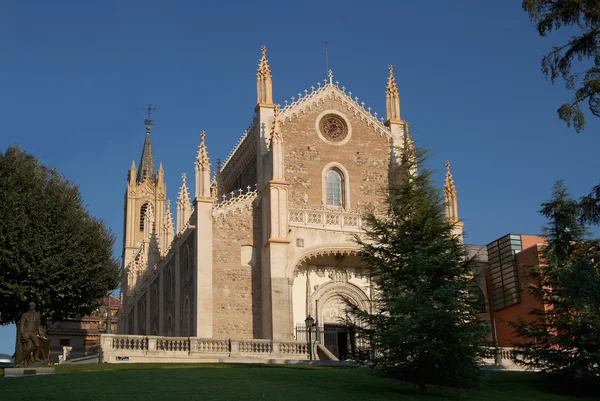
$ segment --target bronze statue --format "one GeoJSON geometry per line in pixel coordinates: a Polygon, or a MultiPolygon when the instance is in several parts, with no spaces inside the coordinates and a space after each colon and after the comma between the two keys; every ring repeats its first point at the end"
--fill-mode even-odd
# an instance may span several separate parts
{"type": "Polygon", "coordinates": [[[29,302],[29,310],[22,315],[17,325],[18,337],[17,346],[21,345],[21,349],[17,351],[16,355],[21,357],[16,360],[17,365],[23,362],[27,365],[38,362],[43,362],[48,355],[44,355],[45,347],[47,340],[41,326],[40,313],[35,310],[36,306],[35,302],[29,302]]]}

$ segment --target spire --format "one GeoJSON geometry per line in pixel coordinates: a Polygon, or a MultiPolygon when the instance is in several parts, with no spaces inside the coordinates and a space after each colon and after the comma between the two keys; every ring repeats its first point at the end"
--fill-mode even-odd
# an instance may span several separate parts
{"type": "Polygon", "coordinates": [[[182,175],[182,184],[180,188],[179,195],[177,203],[177,233],[180,233],[189,220],[191,208],[189,196],[189,192],[186,183],[186,175],[184,172],[182,175]]]}
{"type": "Polygon", "coordinates": [[[195,197],[210,198],[210,165],[205,142],[205,132],[201,130],[201,139],[195,163],[195,197]]]}
{"type": "Polygon", "coordinates": [[[136,177],[136,172],[135,161],[133,160],[130,168],[128,172],[128,180],[129,184],[131,184],[135,183],[136,177]]]}
{"type": "Polygon", "coordinates": [[[400,111],[400,103],[399,98],[398,89],[395,78],[393,74],[393,66],[389,64],[389,74],[387,82],[386,91],[386,117],[387,121],[386,124],[388,125],[393,122],[401,122],[400,111]]]}
{"type": "Polygon", "coordinates": [[[186,208],[186,209],[190,209],[189,191],[186,184],[186,175],[184,172],[182,175],[182,182],[179,193],[178,202],[178,206],[180,205],[186,208]]]}
{"type": "Polygon", "coordinates": [[[196,171],[200,170],[204,171],[210,168],[209,157],[208,159],[207,148],[205,144],[205,131],[201,131],[200,135],[201,139],[200,144],[198,148],[196,160],[196,171]]]}
{"type": "Polygon", "coordinates": [[[444,196],[445,210],[446,216],[449,221],[453,223],[458,221],[458,217],[457,200],[456,191],[452,175],[450,169],[450,165],[449,160],[445,162],[446,171],[444,189],[444,196]]]}
{"type": "Polygon", "coordinates": [[[259,61],[257,74],[257,105],[273,105],[272,94],[272,84],[271,73],[266,56],[266,47],[262,46],[261,50],[262,56],[259,61]]]}
{"type": "Polygon", "coordinates": [[[162,243],[160,248],[163,256],[166,255],[168,249],[171,245],[174,235],[174,229],[173,220],[171,212],[171,205],[170,200],[166,200],[166,205],[165,212],[163,220],[163,232],[161,236],[162,243]]]}
{"type": "Polygon", "coordinates": [[[155,181],[155,171],[150,136],[150,125],[146,125],[146,135],[138,170],[137,181],[141,182],[148,178],[153,182],[155,181]]]}
{"type": "Polygon", "coordinates": [[[171,210],[171,204],[170,200],[167,200],[166,202],[165,215],[164,224],[167,229],[168,230],[173,231],[173,220],[171,210]]]}

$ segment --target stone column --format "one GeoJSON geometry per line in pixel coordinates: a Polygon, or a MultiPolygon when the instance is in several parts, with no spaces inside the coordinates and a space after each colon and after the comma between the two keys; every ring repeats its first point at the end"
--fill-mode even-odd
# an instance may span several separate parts
{"type": "Polygon", "coordinates": [[[197,217],[195,234],[196,236],[196,277],[195,288],[196,286],[194,307],[195,311],[195,333],[197,337],[204,338],[211,338],[213,335],[213,232],[212,217],[213,201],[211,197],[199,197],[195,200],[196,219],[197,217]]]}
{"type": "Polygon", "coordinates": [[[151,313],[152,309],[151,300],[151,292],[152,290],[150,282],[147,288],[146,287],[146,292],[145,296],[146,300],[146,307],[145,314],[146,312],[145,321],[145,333],[146,335],[150,335],[152,334],[151,329],[151,313]]]}
{"type": "Polygon", "coordinates": [[[181,288],[180,265],[180,246],[178,246],[175,255],[176,260],[175,261],[174,275],[173,279],[175,280],[175,295],[174,299],[175,305],[175,317],[174,315],[175,323],[174,336],[181,336],[181,326],[180,322],[181,316],[181,288]]]}
{"type": "Polygon", "coordinates": [[[158,300],[159,304],[158,313],[158,336],[164,336],[165,332],[164,325],[166,320],[164,314],[164,299],[165,295],[164,284],[164,270],[169,267],[166,263],[160,271],[159,276],[159,284],[158,289],[159,287],[158,300]]]}
{"type": "Polygon", "coordinates": [[[134,326],[132,331],[130,327],[130,332],[131,332],[135,335],[140,334],[138,328],[138,323],[139,319],[138,312],[139,314],[138,308],[137,298],[136,300],[134,296],[134,299],[135,303],[133,309],[134,313],[133,326],[134,326]]]}
{"type": "Polygon", "coordinates": [[[287,191],[288,183],[271,181],[265,190],[265,197],[269,201],[262,205],[266,210],[270,233],[265,249],[265,258],[263,262],[263,320],[263,336],[275,340],[286,340],[292,338],[292,316],[291,287],[288,282],[287,271],[289,245],[291,241],[287,236],[288,225],[287,218],[287,191]]]}

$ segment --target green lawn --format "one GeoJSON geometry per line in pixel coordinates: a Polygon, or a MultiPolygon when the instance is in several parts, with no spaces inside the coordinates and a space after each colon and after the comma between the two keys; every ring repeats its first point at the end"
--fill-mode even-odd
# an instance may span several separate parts
{"type": "Polygon", "coordinates": [[[389,400],[471,400],[499,401],[540,400],[548,401],[582,399],[556,395],[545,390],[543,382],[534,373],[491,371],[486,386],[479,390],[460,391],[446,388],[429,388],[426,395],[420,396],[414,387],[376,376],[369,368],[338,368],[302,366],[209,364],[200,365],[170,364],[155,365],[147,364],[105,365],[58,365],[56,375],[31,377],[11,378],[0,377],[0,400],[12,401],[95,400],[159,401],[176,400],[229,400],[344,401],[357,400],[366,401],[389,400]]]}

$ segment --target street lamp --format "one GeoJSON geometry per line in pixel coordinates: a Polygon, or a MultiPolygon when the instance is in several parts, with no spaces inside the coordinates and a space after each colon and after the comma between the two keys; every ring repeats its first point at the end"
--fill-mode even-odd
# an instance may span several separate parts
{"type": "Polygon", "coordinates": [[[106,330],[106,322],[103,322],[103,318],[105,311],[105,305],[103,304],[101,304],[98,309],[99,317],[100,321],[98,325],[98,328],[100,332],[102,332],[106,330]]]}
{"type": "Polygon", "coordinates": [[[109,291],[108,295],[107,308],[107,328],[105,332],[107,334],[112,334],[112,323],[111,312],[110,299],[111,295],[109,291]]]}
{"type": "Polygon", "coordinates": [[[306,327],[308,332],[308,338],[309,356],[309,360],[312,361],[312,340],[311,336],[312,328],[314,324],[314,320],[309,314],[305,320],[306,327]]]}

